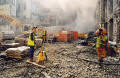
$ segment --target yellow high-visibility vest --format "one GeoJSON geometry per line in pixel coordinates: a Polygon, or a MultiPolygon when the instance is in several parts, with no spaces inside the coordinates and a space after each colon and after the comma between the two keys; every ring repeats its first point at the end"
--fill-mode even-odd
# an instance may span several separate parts
{"type": "MultiPolygon", "coordinates": [[[[30,33],[28,40],[28,44],[27,42],[28,46],[35,46],[35,44],[34,40],[31,40],[31,35],[30,33]]],[[[33,34],[33,38],[35,38],[35,34],[33,34]]]]}
{"type": "Polygon", "coordinates": [[[100,48],[100,47],[105,46],[105,43],[102,43],[102,41],[106,41],[107,40],[107,36],[105,35],[103,37],[102,36],[99,36],[97,37],[96,46],[97,48],[100,48]],[[103,40],[101,41],[101,40],[103,40]]]}
{"type": "Polygon", "coordinates": [[[86,34],[84,35],[86,39],[88,38],[88,34],[86,34]]]}

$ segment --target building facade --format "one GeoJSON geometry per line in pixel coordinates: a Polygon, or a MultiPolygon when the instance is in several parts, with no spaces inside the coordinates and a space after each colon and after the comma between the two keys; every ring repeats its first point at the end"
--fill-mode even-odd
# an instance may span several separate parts
{"type": "Polygon", "coordinates": [[[98,19],[97,23],[100,24],[104,24],[104,26],[107,30],[109,39],[110,41],[114,41],[118,43],[120,43],[120,21],[119,23],[120,17],[120,10],[119,12],[120,8],[120,0],[100,0],[98,1],[97,14],[97,21],[98,19]]]}
{"type": "MultiPolygon", "coordinates": [[[[12,17],[15,17],[16,19],[16,0],[0,0],[0,11],[2,11],[8,15],[12,17]]],[[[1,31],[6,31],[11,30],[12,26],[9,25],[4,19],[0,18],[0,31],[3,30],[1,31]]]]}
{"type": "Polygon", "coordinates": [[[5,13],[13,17],[16,17],[16,0],[0,0],[0,10],[4,11],[5,13]],[[8,9],[9,7],[9,11],[8,9]],[[8,11],[7,12],[7,10],[8,10],[8,11]]]}

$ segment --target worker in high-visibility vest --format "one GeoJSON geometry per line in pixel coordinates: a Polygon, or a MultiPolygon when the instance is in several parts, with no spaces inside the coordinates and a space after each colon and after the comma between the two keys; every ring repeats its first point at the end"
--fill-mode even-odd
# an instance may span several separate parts
{"type": "Polygon", "coordinates": [[[99,62],[100,66],[103,61],[103,58],[106,58],[107,56],[108,42],[107,33],[106,29],[102,28],[101,28],[97,30],[96,33],[97,37],[96,44],[96,48],[98,59],[98,60],[100,63],[99,62]]]}
{"type": "Polygon", "coordinates": [[[84,37],[86,38],[84,39],[88,39],[88,33],[85,33],[84,37]]]}
{"type": "Polygon", "coordinates": [[[32,31],[29,36],[28,41],[28,45],[30,48],[29,56],[30,60],[30,62],[33,62],[34,51],[35,43],[35,34],[37,31],[37,27],[33,27],[32,30],[32,31]]]}

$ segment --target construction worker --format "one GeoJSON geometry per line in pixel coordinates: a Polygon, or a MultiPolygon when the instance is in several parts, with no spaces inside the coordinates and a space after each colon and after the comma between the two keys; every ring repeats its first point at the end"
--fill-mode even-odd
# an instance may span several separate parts
{"type": "Polygon", "coordinates": [[[33,62],[34,49],[35,45],[35,34],[37,31],[37,27],[33,27],[32,30],[32,31],[29,36],[28,43],[29,48],[30,46],[30,54],[29,59],[30,57],[30,62],[33,62]]]}
{"type": "Polygon", "coordinates": [[[88,33],[85,33],[84,37],[86,38],[84,39],[88,39],[88,33]]]}
{"type": "Polygon", "coordinates": [[[106,29],[102,28],[100,28],[96,31],[97,39],[96,44],[96,48],[98,59],[98,61],[101,63],[99,63],[101,67],[101,65],[102,61],[103,63],[103,57],[104,59],[107,55],[108,43],[107,33],[106,29]]]}

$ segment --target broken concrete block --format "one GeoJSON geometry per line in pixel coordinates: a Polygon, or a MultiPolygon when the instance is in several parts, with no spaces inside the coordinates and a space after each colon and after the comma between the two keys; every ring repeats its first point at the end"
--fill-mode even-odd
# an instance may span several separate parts
{"type": "Polygon", "coordinates": [[[21,46],[20,45],[20,43],[8,43],[4,45],[6,48],[13,48],[21,46]]]}
{"type": "Polygon", "coordinates": [[[16,48],[10,48],[6,50],[7,56],[11,58],[22,58],[23,56],[27,56],[29,53],[29,47],[23,46],[16,48]]]}
{"type": "Polygon", "coordinates": [[[0,57],[3,58],[7,56],[6,53],[7,52],[2,52],[1,54],[0,52],[0,57]]]}

